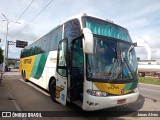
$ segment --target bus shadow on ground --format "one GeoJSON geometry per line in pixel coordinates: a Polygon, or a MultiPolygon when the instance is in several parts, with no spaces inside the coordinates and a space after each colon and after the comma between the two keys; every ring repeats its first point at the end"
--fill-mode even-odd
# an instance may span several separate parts
{"type": "MultiPolygon", "coordinates": [[[[96,118],[96,120],[99,118],[99,119],[104,118],[112,117],[112,119],[119,117],[136,117],[137,115],[137,111],[139,111],[143,106],[145,101],[145,97],[140,94],[137,100],[133,103],[128,104],[115,107],[105,109],[101,110],[93,111],[83,111],[82,108],[81,108],[76,105],[72,103],[68,103],[67,101],[67,106],[64,107],[67,107],[67,110],[63,111],[64,110],[60,111],[54,111],[54,115],[56,115],[53,117],[69,117],[67,118],[74,117],[84,117],[88,118],[86,117],[92,118],[93,116],[93,119],[96,118]]],[[[49,94],[49,92],[43,89],[37,85],[30,81],[27,81],[33,84],[39,88],[43,90],[47,93],[49,94]]],[[[50,115],[53,116],[53,114],[50,115]]],[[[59,105],[61,105],[60,103],[59,105]]]]}
{"type": "Polygon", "coordinates": [[[145,100],[145,98],[141,95],[139,95],[138,100],[136,102],[120,106],[109,108],[101,110],[93,111],[84,111],[79,107],[73,104],[68,104],[67,107],[69,107],[74,111],[67,111],[65,115],[63,114],[64,116],[67,115],[65,116],[72,117],[94,117],[98,118],[97,117],[101,118],[112,117],[112,120],[115,116],[115,118],[120,117],[136,117],[137,115],[137,111],[141,109],[143,107],[145,100]]]}

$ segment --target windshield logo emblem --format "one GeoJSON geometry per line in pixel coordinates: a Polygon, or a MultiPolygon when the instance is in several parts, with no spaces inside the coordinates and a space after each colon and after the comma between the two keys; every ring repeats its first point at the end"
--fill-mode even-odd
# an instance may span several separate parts
{"type": "Polygon", "coordinates": [[[122,89],[121,92],[121,94],[124,94],[124,89],[122,89]]]}

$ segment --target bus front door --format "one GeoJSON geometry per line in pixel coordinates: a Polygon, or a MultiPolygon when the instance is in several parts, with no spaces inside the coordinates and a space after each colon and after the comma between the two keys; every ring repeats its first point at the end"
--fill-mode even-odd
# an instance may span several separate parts
{"type": "Polygon", "coordinates": [[[65,105],[66,105],[67,91],[67,75],[68,77],[67,68],[67,62],[66,58],[67,52],[67,39],[63,39],[65,40],[60,41],[58,46],[57,59],[57,67],[56,74],[57,72],[56,87],[56,101],[57,101],[62,104],[65,105]]]}

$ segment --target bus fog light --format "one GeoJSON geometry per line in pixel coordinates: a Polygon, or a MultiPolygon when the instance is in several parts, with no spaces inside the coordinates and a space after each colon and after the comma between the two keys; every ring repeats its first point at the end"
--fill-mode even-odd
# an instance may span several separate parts
{"type": "Polygon", "coordinates": [[[107,93],[106,92],[102,92],[102,96],[107,96],[107,93]]]}
{"type": "Polygon", "coordinates": [[[90,102],[89,105],[89,106],[93,107],[91,106],[94,106],[94,103],[90,102]]]}
{"type": "Polygon", "coordinates": [[[101,105],[99,103],[95,103],[95,106],[99,107],[97,106],[101,105]]]}
{"type": "Polygon", "coordinates": [[[106,97],[108,94],[109,93],[99,91],[97,90],[93,90],[89,89],[88,88],[87,93],[94,96],[106,97]]]}

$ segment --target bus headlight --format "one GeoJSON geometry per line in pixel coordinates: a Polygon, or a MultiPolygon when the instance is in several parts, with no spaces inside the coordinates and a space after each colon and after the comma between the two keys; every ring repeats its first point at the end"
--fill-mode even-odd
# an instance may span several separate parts
{"type": "Polygon", "coordinates": [[[108,93],[96,90],[93,90],[89,89],[88,88],[87,93],[94,96],[105,97],[109,94],[108,93]]]}

